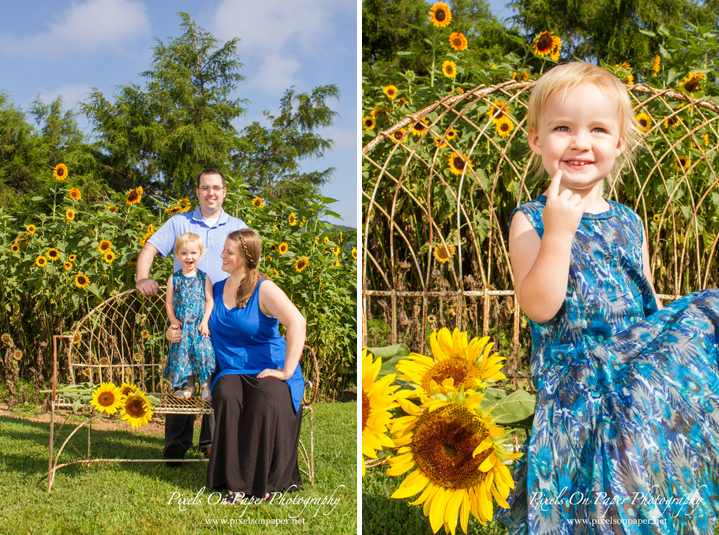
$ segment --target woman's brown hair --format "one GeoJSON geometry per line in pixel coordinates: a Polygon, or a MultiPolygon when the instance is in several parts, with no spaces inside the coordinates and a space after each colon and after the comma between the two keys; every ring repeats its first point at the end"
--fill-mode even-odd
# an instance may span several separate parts
{"type": "Polygon", "coordinates": [[[236,306],[239,308],[245,308],[247,303],[255,290],[260,278],[264,278],[264,274],[260,273],[257,268],[262,254],[262,247],[258,234],[251,229],[245,228],[228,234],[228,238],[238,243],[239,254],[243,259],[248,271],[238,287],[236,294],[236,306]]]}

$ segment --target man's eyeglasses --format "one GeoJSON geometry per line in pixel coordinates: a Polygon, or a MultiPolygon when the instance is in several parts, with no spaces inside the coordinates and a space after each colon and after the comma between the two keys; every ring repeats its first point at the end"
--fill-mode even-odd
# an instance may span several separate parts
{"type": "Polygon", "coordinates": [[[207,186],[201,186],[198,188],[201,192],[206,193],[211,190],[214,192],[219,192],[226,188],[223,187],[225,186],[211,186],[213,187],[207,186]]]}

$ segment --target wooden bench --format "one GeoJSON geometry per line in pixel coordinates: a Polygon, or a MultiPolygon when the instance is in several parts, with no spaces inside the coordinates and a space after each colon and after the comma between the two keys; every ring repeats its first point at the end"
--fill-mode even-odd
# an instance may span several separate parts
{"type": "MultiPolygon", "coordinates": [[[[165,338],[165,287],[161,287],[157,296],[147,297],[132,289],[111,297],[96,307],[77,323],[71,334],[53,336],[53,367],[49,449],[48,492],[52,488],[57,469],[74,464],[104,462],[166,462],[166,459],[92,459],[91,454],[91,440],[92,422],[101,416],[92,409],[91,416],[78,424],[65,437],[62,432],[70,416],[73,403],[58,392],[58,383],[74,385],[86,382],[99,383],[112,381],[119,387],[124,381],[136,385],[145,392],[159,398],[160,403],[152,407],[153,415],[172,414],[205,415],[213,412],[212,406],[196,397],[182,401],[173,396],[171,386],[163,375],[169,344],[165,338]],[[70,443],[70,439],[84,426],[88,428],[87,455],[83,455],[70,443]],[[60,463],[60,456],[68,444],[83,458],[60,463]],[[64,440],[55,454],[55,443],[58,438],[64,440]],[[65,417],[57,430],[56,423],[62,418],[63,410],[65,417]],[[61,366],[65,375],[59,377],[61,366]]],[[[315,478],[314,453],[314,418],[312,405],[318,393],[319,368],[315,352],[306,345],[301,359],[306,385],[302,406],[304,419],[309,414],[309,452],[301,440],[298,454],[306,468],[301,470],[313,485],[315,478]]],[[[177,462],[208,462],[203,458],[188,458],[177,462]]]]}

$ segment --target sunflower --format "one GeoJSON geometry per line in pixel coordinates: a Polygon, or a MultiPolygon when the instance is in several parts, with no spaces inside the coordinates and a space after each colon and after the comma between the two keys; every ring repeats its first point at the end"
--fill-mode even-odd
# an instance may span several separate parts
{"type": "Polygon", "coordinates": [[[70,262],[65,262],[64,261],[63,266],[65,270],[70,270],[72,267],[72,263],[70,262]]]}
{"type": "Polygon", "coordinates": [[[677,127],[682,124],[682,122],[680,118],[675,115],[666,118],[663,123],[664,128],[672,128],[677,127]]]}
{"type": "Polygon", "coordinates": [[[397,395],[397,402],[409,416],[396,418],[390,426],[399,455],[388,459],[391,466],[386,473],[392,476],[399,476],[414,468],[391,497],[399,500],[421,493],[412,505],[424,503],[423,512],[428,517],[434,534],[444,525],[445,532],[455,534],[458,522],[466,534],[470,513],[483,523],[492,521],[494,511],[493,498],[502,508],[509,508],[506,499],[514,485],[509,469],[504,464],[505,460],[518,458],[522,454],[512,454],[500,438],[504,433],[504,429],[492,424],[491,417],[477,410],[481,403],[482,394],[433,401],[425,397],[419,406],[397,395]]]}
{"type": "Polygon", "coordinates": [[[633,85],[634,83],[634,78],[632,74],[628,74],[627,77],[627,84],[629,85],[633,85]]]}
{"type": "Polygon", "coordinates": [[[111,382],[107,383],[102,383],[99,387],[94,390],[91,401],[90,403],[100,412],[105,412],[109,414],[113,414],[120,408],[121,404],[122,395],[119,388],[116,387],[114,383],[111,382]]]}
{"type": "Polygon", "coordinates": [[[22,358],[23,354],[21,350],[17,349],[13,352],[13,359],[17,361],[20,361],[22,358]]]}
{"type": "Polygon", "coordinates": [[[437,148],[438,149],[442,149],[447,147],[447,143],[441,138],[436,136],[433,140],[437,148]]]}
{"type": "Polygon", "coordinates": [[[682,81],[680,84],[687,92],[692,93],[696,90],[701,80],[704,78],[705,74],[703,73],[694,73],[690,72],[682,81]]]}
{"type": "Polygon", "coordinates": [[[112,245],[111,241],[107,240],[101,240],[100,244],[98,246],[98,250],[103,254],[111,250],[112,246],[112,245]]]}
{"type": "Polygon", "coordinates": [[[653,217],[653,221],[658,223],[660,220],[660,216],[659,214],[655,214],[653,217]]]}
{"type": "MultiPolygon", "coordinates": [[[[534,51],[537,55],[541,56],[545,56],[551,54],[552,50],[556,45],[555,41],[555,37],[552,33],[548,31],[544,31],[538,35],[534,45],[534,51]]],[[[561,39],[560,42],[561,45],[561,39]]]]}
{"type": "Polygon", "coordinates": [[[324,239],[324,244],[328,244],[329,240],[329,237],[325,236],[324,239]]]}
{"type": "Polygon", "coordinates": [[[450,46],[455,50],[459,51],[466,50],[468,46],[468,43],[466,38],[462,33],[458,32],[451,33],[449,38],[450,46]]]}
{"type": "Polygon", "coordinates": [[[430,22],[432,22],[435,27],[444,27],[450,24],[452,16],[449,7],[443,2],[438,2],[432,6],[429,12],[430,18],[430,22]]]}
{"type": "Polygon", "coordinates": [[[639,130],[643,132],[647,132],[650,130],[652,121],[650,116],[645,113],[639,113],[635,118],[639,130]]]}
{"type": "Polygon", "coordinates": [[[58,250],[54,248],[50,248],[47,253],[47,257],[52,261],[59,260],[60,256],[59,250],[58,250]]]}
{"type": "Polygon", "coordinates": [[[76,201],[81,199],[81,194],[80,190],[76,188],[72,188],[69,192],[69,195],[72,200],[76,201]]]}
{"type": "Polygon", "coordinates": [[[466,92],[460,87],[458,86],[454,88],[459,94],[463,94],[466,92]]]}
{"type": "Polygon", "coordinates": [[[118,211],[118,207],[116,206],[108,206],[108,211],[112,213],[116,213],[118,211]]]}
{"type": "Polygon", "coordinates": [[[652,76],[656,77],[659,72],[661,64],[661,59],[659,55],[655,56],[654,61],[652,67],[652,76]]]}
{"type": "Polygon", "coordinates": [[[8,345],[11,344],[12,340],[11,336],[7,333],[3,333],[1,337],[0,338],[1,339],[3,343],[8,344],[8,345]]]}
{"type": "Polygon", "coordinates": [[[342,264],[341,263],[340,259],[336,259],[333,263],[332,261],[332,266],[337,267],[338,267],[342,264]]]}
{"type": "Polygon", "coordinates": [[[65,215],[66,219],[69,221],[73,221],[75,218],[75,211],[72,209],[67,209],[65,215]]]}
{"type": "Polygon", "coordinates": [[[33,225],[31,224],[26,226],[26,231],[30,234],[34,234],[36,231],[36,227],[33,225]]]}
{"type": "Polygon", "coordinates": [[[53,175],[56,180],[62,181],[66,179],[68,174],[67,168],[64,163],[59,163],[61,164],[56,165],[53,171],[53,175]]]}
{"type": "Polygon", "coordinates": [[[332,251],[335,256],[339,256],[341,250],[339,246],[334,246],[332,250],[332,251]]]}
{"type": "Polygon", "coordinates": [[[20,250],[19,244],[16,242],[14,242],[11,246],[10,250],[11,250],[12,253],[18,253],[20,250]]]}
{"type": "Polygon", "coordinates": [[[83,274],[77,274],[74,279],[74,281],[75,285],[79,288],[83,288],[87,287],[90,283],[90,282],[87,276],[83,274]]]}
{"type": "Polygon", "coordinates": [[[400,128],[392,133],[391,136],[392,140],[397,143],[403,142],[405,136],[406,130],[402,128],[400,128]]]}
{"type": "Polygon", "coordinates": [[[296,212],[295,214],[294,212],[290,214],[288,218],[288,222],[291,226],[295,226],[297,223],[297,219],[296,212]]]}
{"type": "Polygon", "coordinates": [[[106,263],[111,263],[115,260],[116,256],[115,255],[112,251],[108,251],[104,256],[103,258],[106,263]]]}
{"type": "Polygon", "coordinates": [[[45,256],[38,256],[35,262],[37,266],[42,268],[46,266],[47,264],[47,260],[45,256]]]}
{"type": "MultiPolygon", "coordinates": [[[[389,410],[398,406],[394,399],[394,393],[400,386],[392,385],[397,374],[387,374],[377,382],[376,379],[381,367],[381,357],[373,361],[371,353],[364,349],[362,356],[362,397],[361,401],[362,415],[362,455],[371,458],[377,458],[376,452],[388,447],[393,447],[395,442],[386,434],[393,418],[389,410]]],[[[365,476],[365,466],[362,462],[362,475],[365,476]]]]}
{"type": "Polygon", "coordinates": [[[127,420],[133,428],[138,428],[146,424],[151,420],[153,415],[149,401],[142,392],[135,392],[126,396],[125,400],[120,409],[120,414],[123,420],[127,420]]]}
{"type": "Polygon", "coordinates": [[[562,44],[561,39],[556,36],[553,39],[553,44],[549,55],[551,60],[555,62],[559,61],[562,44]]]}
{"type": "Polygon", "coordinates": [[[278,270],[277,270],[273,268],[272,267],[271,271],[273,274],[273,276],[278,276],[279,274],[278,270]]]}
{"type": "Polygon", "coordinates": [[[119,389],[121,393],[121,395],[126,396],[127,396],[133,393],[139,392],[139,391],[138,387],[129,383],[125,382],[123,382],[119,389]]]}
{"type": "Polygon", "coordinates": [[[69,255],[68,259],[70,262],[74,262],[76,260],[76,256],[74,255],[69,255]]]}
{"type": "Polygon", "coordinates": [[[364,117],[362,120],[363,127],[367,130],[373,130],[376,125],[376,121],[374,117],[370,115],[371,116],[364,117]]]}
{"type": "Polygon", "coordinates": [[[351,252],[352,256],[356,261],[357,258],[357,249],[355,248],[353,248],[351,252]]]}
{"type": "Polygon", "coordinates": [[[309,264],[310,263],[308,258],[306,257],[300,257],[295,263],[295,268],[298,273],[302,272],[309,264]]]}
{"type": "Polygon", "coordinates": [[[287,243],[286,242],[282,242],[278,247],[277,249],[279,254],[282,255],[286,253],[287,252],[289,248],[287,243]]]}
{"type": "Polygon", "coordinates": [[[127,195],[126,200],[127,204],[135,204],[140,202],[142,197],[143,190],[142,186],[130,191],[131,192],[127,195]]]}
{"type": "Polygon", "coordinates": [[[166,213],[171,216],[173,216],[183,211],[183,207],[178,205],[174,205],[166,209],[166,213]]]}
{"type": "Polygon", "coordinates": [[[418,137],[425,133],[427,129],[428,121],[425,117],[422,120],[415,123],[412,127],[411,131],[412,135],[418,136],[418,137]]]}
{"type": "Polygon", "coordinates": [[[691,162],[687,157],[683,156],[679,156],[676,162],[675,161],[674,169],[681,171],[684,171],[688,169],[691,163],[691,162]]]}
{"type": "Polygon", "coordinates": [[[404,97],[400,97],[394,104],[395,107],[399,107],[405,105],[409,103],[409,101],[408,99],[404,97]]]}
{"type": "Polygon", "coordinates": [[[449,261],[453,257],[454,253],[454,248],[450,245],[440,245],[435,247],[433,253],[436,260],[441,263],[445,263],[449,261]]]}
{"type": "Polygon", "coordinates": [[[458,153],[452,153],[449,157],[449,162],[450,170],[453,174],[457,175],[461,175],[467,167],[472,167],[472,163],[470,159],[465,155],[458,153]]]}
{"type": "Polygon", "coordinates": [[[710,143],[709,133],[706,133],[702,136],[704,144],[708,147],[710,143]]]}
{"type": "Polygon", "coordinates": [[[445,137],[446,139],[452,141],[450,140],[454,140],[458,135],[457,131],[454,129],[450,129],[446,132],[445,137]]]}
{"type": "Polygon", "coordinates": [[[401,360],[396,366],[397,371],[401,373],[400,378],[417,385],[416,393],[424,395],[433,395],[438,392],[450,390],[457,391],[475,389],[506,377],[500,372],[504,358],[495,353],[489,354],[494,344],[489,342],[489,337],[475,338],[468,342],[468,334],[455,329],[451,335],[449,329],[443,328],[437,332],[433,331],[430,337],[431,357],[413,353],[401,360]]]}
{"type": "Polygon", "coordinates": [[[383,92],[388,98],[392,100],[397,97],[398,91],[396,86],[392,85],[388,85],[383,88],[383,92]]]}
{"type": "Polygon", "coordinates": [[[509,117],[506,116],[501,119],[498,119],[494,121],[497,134],[501,137],[504,138],[508,137],[514,128],[514,124],[509,117]]]}
{"type": "Polygon", "coordinates": [[[452,78],[456,76],[456,63],[450,60],[445,60],[442,65],[442,71],[445,77],[452,78]]]}

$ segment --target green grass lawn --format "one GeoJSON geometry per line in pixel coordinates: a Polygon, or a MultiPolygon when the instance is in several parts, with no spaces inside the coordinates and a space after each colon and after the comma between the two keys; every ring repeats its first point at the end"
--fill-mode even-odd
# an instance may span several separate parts
{"type": "MultiPolygon", "coordinates": [[[[123,533],[121,534],[272,533],[352,534],[357,532],[356,463],[356,403],[315,403],[315,449],[316,479],[314,487],[303,477],[303,491],[286,495],[285,499],[313,501],[306,504],[279,503],[230,507],[212,504],[219,496],[204,489],[207,463],[188,463],[176,469],[167,468],[163,463],[97,463],[91,466],[75,465],[59,469],[52,491],[47,493],[49,424],[10,417],[0,417],[0,532],[12,535],[123,533]],[[180,508],[177,502],[178,495],[191,503],[198,495],[197,503],[180,508]],[[288,523],[275,525],[259,524],[263,520],[288,523]],[[317,505],[323,501],[334,500],[334,504],[317,505]]],[[[114,431],[92,431],[92,450],[94,458],[156,458],[161,456],[163,436],[121,429],[114,431]]],[[[80,451],[86,451],[86,432],[83,428],[73,440],[80,451]]],[[[305,419],[302,432],[303,443],[308,444],[309,425],[305,419]]],[[[188,456],[201,457],[196,447],[188,452],[188,456]]],[[[72,452],[62,456],[68,460],[78,457],[72,452]]],[[[195,444],[200,432],[196,426],[195,444]]]]}

